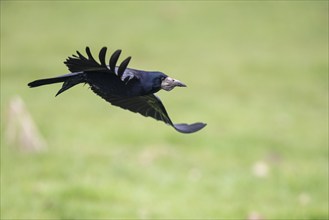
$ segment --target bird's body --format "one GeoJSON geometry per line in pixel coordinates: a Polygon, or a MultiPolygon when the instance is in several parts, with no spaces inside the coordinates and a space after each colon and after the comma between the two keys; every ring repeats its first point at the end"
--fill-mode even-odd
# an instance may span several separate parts
{"type": "Polygon", "coordinates": [[[113,105],[147,116],[153,117],[154,119],[162,121],[172,126],[178,131],[184,133],[193,133],[203,128],[207,124],[201,123],[195,123],[190,125],[186,124],[173,124],[168,115],[160,99],[153,94],[162,89],[169,91],[176,86],[186,86],[177,80],[171,78],[162,72],[138,70],[127,67],[131,57],[126,58],[119,66],[115,66],[122,50],[117,50],[111,57],[108,66],[105,62],[106,48],[102,48],[99,54],[100,64],[94,60],[88,47],[87,46],[86,51],[88,58],[85,57],[77,51],[78,56],[74,55],[70,57],[64,62],[68,67],[71,73],[57,77],[37,80],[27,84],[31,87],[35,87],[48,84],[63,82],[62,88],[58,91],[57,95],[74,86],[81,83],[86,83],[90,85],[92,91],[113,105]]]}
{"type": "Polygon", "coordinates": [[[126,83],[116,76],[105,71],[93,72],[89,72],[85,73],[86,75],[86,82],[90,85],[92,89],[95,93],[102,92],[108,94],[122,96],[126,97],[141,96],[150,94],[158,92],[161,88],[161,81],[156,78],[157,76],[161,77],[168,77],[162,73],[143,71],[132,69],[127,68],[123,74],[122,78],[131,76],[135,77],[130,80],[132,81],[126,83]]]}

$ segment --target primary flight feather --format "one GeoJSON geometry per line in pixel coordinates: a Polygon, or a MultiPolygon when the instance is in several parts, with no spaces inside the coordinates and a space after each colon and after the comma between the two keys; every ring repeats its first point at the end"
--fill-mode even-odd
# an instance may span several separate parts
{"type": "Polygon", "coordinates": [[[57,92],[56,96],[68,89],[80,83],[86,83],[90,85],[92,91],[113,105],[129,110],[136,113],[162,121],[176,129],[178,131],[184,133],[192,133],[198,131],[207,125],[201,122],[190,124],[174,124],[169,117],[167,112],[160,99],[154,94],[162,89],[168,91],[172,90],[175,86],[182,87],[187,87],[181,82],[172,78],[161,72],[155,71],[147,71],[127,68],[130,61],[131,57],[126,58],[118,67],[117,62],[122,50],[115,51],[110,58],[108,66],[106,63],[106,54],[107,48],[103,47],[100,51],[98,56],[100,63],[97,62],[92,55],[88,46],[86,50],[87,57],[83,56],[78,50],[77,54],[67,58],[65,63],[71,73],[56,77],[36,80],[28,84],[29,87],[36,87],[44,85],[63,82],[61,89],[57,92]]]}

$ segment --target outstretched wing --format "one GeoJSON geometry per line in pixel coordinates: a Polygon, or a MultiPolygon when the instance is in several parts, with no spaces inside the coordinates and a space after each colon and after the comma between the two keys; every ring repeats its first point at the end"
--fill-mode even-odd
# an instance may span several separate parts
{"type": "Polygon", "coordinates": [[[99,59],[100,63],[97,62],[92,55],[89,47],[86,47],[86,51],[87,57],[83,56],[79,51],[76,51],[77,55],[72,55],[72,57],[68,57],[64,62],[68,68],[72,72],[81,72],[106,71],[112,74],[116,75],[123,81],[127,83],[130,80],[139,76],[133,74],[135,73],[131,71],[125,71],[131,59],[131,57],[126,58],[117,68],[116,66],[117,62],[121,53],[121,50],[116,50],[111,56],[109,61],[109,65],[106,64],[106,54],[107,48],[105,47],[102,48],[99,53],[99,59]]]}
{"type": "Polygon", "coordinates": [[[133,112],[138,113],[146,117],[151,117],[157,120],[163,121],[167,124],[172,125],[172,123],[167,113],[165,108],[159,98],[157,97],[153,94],[149,95],[132,97],[111,96],[102,97],[105,99],[113,105],[120,107],[124,109],[129,110],[133,112]]]}
{"type": "Polygon", "coordinates": [[[101,95],[104,99],[111,103],[111,104],[133,112],[138,113],[146,117],[151,117],[157,120],[162,121],[167,124],[173,127],[178,131],[184,133],[192,133],[197,131],[203,128],[206,124],[202,123],[186,124],[173,124],[166,110],[161,101],[158,97],[153,94],[149,95],[133,97],[127,97],[113,96],[109,95],[105,96],[101,95]]]}

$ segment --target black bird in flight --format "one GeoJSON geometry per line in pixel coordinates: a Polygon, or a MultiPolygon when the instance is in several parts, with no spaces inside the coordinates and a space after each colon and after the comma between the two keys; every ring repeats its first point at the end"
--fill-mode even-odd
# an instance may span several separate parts
{"type": "Polygon", "coordinates": [[[103,47],[99,53],[100,64],[94,59],[90,51],[89,47],[86,47],[86,52],[88,57],[83,56],[78,50],[77,55],[73,55],[66,59],[65,63],[71,73],[52,78],[40,79],[29,83],[28,87],[36,87],[44,85],[63,82],[62,88],[57,92],[56,96],[68,89],[80,83],[87,83],[91,86],[92,91],[113,105],[129,110],[136,113],[162,121],[173,127],[178,131],[184,133],[192,133],[198,131],[207,125],[201,122],[190,124],[174,124],[169,117],[167,112],[160,99],[154,94],[161,89],[168,91],[172,90],[175,86],[182,87],[187,87],[181,82],[172,78],[161,72],[155,71],[147,71],[128,68],[127,67],[131,57],[126,58],[118,67],[116,65],[122,50],[116,50],[109,60],[109,65],[107,65],[105,59],[107,48],[103,47]]]}

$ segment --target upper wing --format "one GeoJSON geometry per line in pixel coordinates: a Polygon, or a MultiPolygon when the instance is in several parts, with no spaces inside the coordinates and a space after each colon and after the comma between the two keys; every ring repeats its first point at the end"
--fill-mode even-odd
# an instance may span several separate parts
{"type": "Polygon", "coordinates": [[[142,115],[147,117],[151,117],[157,120],[162,121],[169,125],[173,127],[178,131],[184,133],[192,133],[197,131],[203,128],[207,124],[202,123],[186,124],[173,124],[166,110],[161,101],[158,97],[153,94],[150,95],[133,97],[130,97],[106,96],[107,97],[101,96],[113,105],[123,108],[142,115]]]}
{"type": "Polygon", "coordinates": [[[106,54],[107,48],[105,47],[102,48],[99,53],[99,59],[100,63],[97,62],[92,55],[88,46],[86,48],[87,57],[83,56],[78,50],[76,55],[72,55],[72,57],[68,57],[64,63],[65,63],[68,68],[71,72],[79,72],[83,71],[87,72],[98,71],[107,71],[118,76],[121,80],[127,83],[130,80],[134,78],[138,78],[138,76],[134,75],[132,71],[125,71],[131,59],[131,57],[126,58],[117,68],[116,66],[118,59],[121,53],[121,50],[116,50],[111,56],[109,61],[109,65],[106,65],[105,58],[106,60],[106,54]]]}

